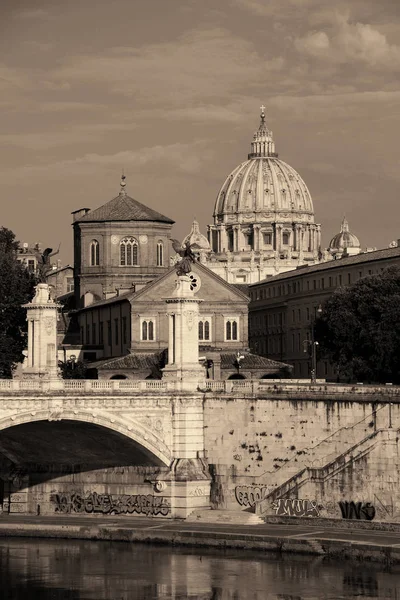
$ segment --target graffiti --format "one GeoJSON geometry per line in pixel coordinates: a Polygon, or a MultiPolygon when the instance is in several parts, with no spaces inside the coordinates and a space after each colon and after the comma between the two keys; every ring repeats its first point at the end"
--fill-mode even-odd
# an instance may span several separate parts
{"type": "Polygon", "coordinates": [[[374,519],[376,512],[374,506],[369,502],[366,503],[350,501],[352,502],[344,501],[340,501],[339,504],[341,511],[343,519],[349,519],[368,520],[370,521],[374,519]]]}
{"type": "Polygon", "coordinates": [[[58,493],[51,495],[50,499],[55,505],[55,512],[64,514],[75,513],[129,514],[135,513],[140,514],[158,516],[167,516],[170,510],[170,506],[164,498],[151,495],[123,495],[101,494],[94,492],[88,494],[84,497],[79,494],[58,493]]]}
{"type": "Polygon", "coordinates": [[[198,487],[189,491],[189,496],[194,497],[208,496],[209,494],[209,490],[208,488],[204,488],[198,487]]]}
{"type": "Polygon", "coordinates": [[[267,491],[267,487],[247,486],[237,486],[235,489],[235,496],[237,501],[241,506],[248,507],[253,507],[258,502],[265,498],[267,491]]]}
{"type": "Polygon", "coordinates": [[[319,517],[319,508],[316,501],[307,499],[279,499],[272,503],[272,508],[276,511],[276,515],[281,516],[311,517],[319,517]]]}

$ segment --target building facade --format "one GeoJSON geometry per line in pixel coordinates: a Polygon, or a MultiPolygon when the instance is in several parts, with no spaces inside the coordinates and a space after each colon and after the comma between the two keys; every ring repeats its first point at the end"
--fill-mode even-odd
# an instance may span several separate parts
{"type": "MultiPolygon", "coordinates": [[[[165,360],[169,336],[169,322],[166,307],[166,300],[173,293],[177,276],[174,266],[166,273],[136,292],[131,291],[80,309],[77,314],[79,323],[83,359],[94,362],[101,360],[99,364],[91,364],[108,378],[120,376],[140,379],[160,377],[160,366],[165,360]]],[[[264,358],[250,355],[248,351],[248,296],[219,277],[199,262],[195,262],[189,275],[192,282],[191,286],[200,303],[198,329],[199,353],[208,377],[214,379],[226,378],[235,375],[241,378],[267,376],[273,374],[278,375],[286,366],[264,358]]]]}
{"type": "MultiPolygon", "coordinates": [[[[380,273],[387,267],[400,264],[400,246],[386,249],[349,256],[317,265],[300,267],[290,272],[284,273],[250,286],[249,325],[249,342],[251,350],[255,353],[290,364],[294,367],[293,377],[306,378],[310,377],[312,367],[309,352],[313,325],[328,298],[337,288],[350,285],[363,277],[380,273]]],[[[317,351],[317,377],[335,381],[336,374],[333,366],[327,361],[319,357],[317,351]]]]}
{"type": "Polygon", "coordinates": [[[128,196],[126,192],[126,177],[121,178],[121,188],[118,196],[93,211],[85,208],[73,212],[74,246],[74,283],[77,307],[87,306],[94,302],[109,298],[130,289],[138,290],[154,279],[168,270],[169,266],[168,254],[173,220],[159,213],[128,196]]]}
{"type": "Polygon", "coordinates": [[[300,265],[317,263],[322,257],[320,248],[321,240],[321,225],[314,223],[314,210],[311,195],[301,176],[289,165],[278,158],[272,133],[266,125],[264,107],[261,107],[261,119],[259,127],[254,135],[248,159],[233,170],[225,180],[217,196],[213,215],[214,223],[208,227],[208,235],[211,251],[207,259],[208,267],[228,282],[246,284],[253,283],[295,268],[300,265]]]}

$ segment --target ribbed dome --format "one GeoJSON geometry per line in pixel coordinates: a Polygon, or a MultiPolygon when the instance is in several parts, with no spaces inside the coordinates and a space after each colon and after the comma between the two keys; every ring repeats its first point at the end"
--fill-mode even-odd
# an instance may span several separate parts
{"type": "Polygon", "coordinates": [[[194,219],[190,233],[183,239],[182,245],[185,245],[187,241],[195,248],[193,249],[202,250],[208,252],[211,250],[210,245],[206,237],[201,233],[199,228],[199,224],[196,219],[194,219]]]}
{"type": "Polygon", "coordinates": [[[260,125],[251,143],[252,151],[248,156],[248,160],[237,166],[225,180],[218,194],[215,206],[214,215],[216,222],[226,221],[224,216],[236,214],[240,223],[242,214],[248,222],[250,212],[254,214],[254,221],[275,221],[273,213],[298,213],[308,216],[302,218],[310,222],[314,222],[314,214],[313,205],[310,193],[305,183],[298,173],[290,166],[278,158],[273,140],[272,133],[265,124],[265,114],[262,109],[260,125]]]}
{"type": "Polygon", "coordinates": [[[329,251],[342,251],[345,249],[360,248],[361,246],[360,242],[356,235],[352,234],[349,229],[348,219],[344,218],[341,225],[341,231],[332,238],[329,245],[329,251]]]}

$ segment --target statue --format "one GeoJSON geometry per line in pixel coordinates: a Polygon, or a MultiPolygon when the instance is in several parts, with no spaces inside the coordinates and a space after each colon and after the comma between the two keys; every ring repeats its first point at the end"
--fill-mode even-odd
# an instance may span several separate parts
{"type": "Polygon", "coordinates": [[[37,245],[35,248],[35,255],[37,259],[37,278],[39,283],[46,283],[46,278],[51,268],[50,258],[58,254],[59,252],[60,244],[56,252],[52,252],[52,248],[46,248],[41,254],[37,245]]]}
{"type": "Polygon", "coordinates": [[[192,249],[192,245],[187,241],[184,246],[176,239],[171,239],[172,245],[174,250],[182,259],[175,264],[176,272],[178,276],[187,275],[191,270],[191,264],[198,260],[192,249]]]}

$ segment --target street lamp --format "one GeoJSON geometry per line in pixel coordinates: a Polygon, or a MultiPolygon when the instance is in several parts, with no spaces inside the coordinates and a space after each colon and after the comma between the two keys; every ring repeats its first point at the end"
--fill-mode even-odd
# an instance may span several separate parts
{"type": "Polygon", "coordinates": [[[323,310],[320,303],[319,306],[314,308],[314,317],[310,327],[311,331],[311,340],[308,339],[303,341],[304,352],[307,352],[307,345],[311,355],[311,383],[314,384],[316,383],[317,375],[317,346],[320,344],[315,339],[315,327],[317,319],[322,314],[323,310]]]}

